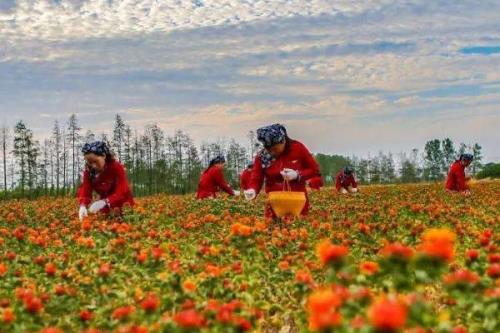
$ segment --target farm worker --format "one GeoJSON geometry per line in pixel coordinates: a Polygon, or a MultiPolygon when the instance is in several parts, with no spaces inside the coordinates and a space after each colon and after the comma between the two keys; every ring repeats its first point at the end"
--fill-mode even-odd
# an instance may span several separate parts
{"type": "MultiPolygon", "coordinates": [[[[249,189],[244,191],[245,196],[247,200],[251,200],[255,198],[260,191],[265,180],[265,192],[268,193],[272,191],[283,191],[286,187],[287,181],[292,191],[297,191],[304,192],[307,199],[306,181],[320,174],[318,164],[307,148],[301,143],[288,137],[285,127],[281,123],[268,126],[257,129],[257,139],[262,143],[264,147],[255,157],[251,180],[249,189]]],[[[266,217],[273,218],[276,216],[269,205],[266,205],[266,217]]],[[[301,215],[307,215],[309,208],[309,201],[308,199],[301,215]]]]}
{"type": "Polygon", "coordinates": [[[347,166],[337,174],[335,182],[335,186],[337,191],[343,194],[351,193],[355,193],[358,192],[357,185],[357,184],[354,177],[354,171],[352,167],[348,166],[347,166]]]}
{"type": "Polygon", "coordinates": [[[249,189],[250,187],[251,176],[253,167],[253,163],[249,163],[251,164],[248,164],[244,171],[241,173],[240,178],[240,189],[244,191],[245,190],[249,189]]]}
{"type": "Polygon", "coordinates": [[[466,194],[470,194],[469,187],[466,182],[471,177],[466,177],[465,173],[465,169],[470,165],[473,160],[473,155],[466,153],[464,154],[460,154],[459,158],[452,164],[449,170],[448,175],[446,182],[445,187],[447,191],[456,192],[460,192],[466,194]]]}
{"type": "Polygon", "coordinates": [[[86,165],[83,175],[83,180],[78,190],[77,196],[80,205],[79,214],[80,221],[90,213],[95,213],[100,212],[105,213],[109,213],[112,209],[121,212],[122,207],[126,204],[133,206],[134,202],[125,170],[122,164],[115,159],[106,142],[102,141],[96,141],[91,143],[86,143],[82,148],[86,165]],[[87,211],[87,206],[91,203],[93,190],[99,195],[99,199],[91,204],[87,211]]]}
{"type": "Polygon", "coordinates": [[[313,190],[320,190],[324,185],[321,175],[319,175],[317,176],[312,178],[307,181],[307,185],[313,190]]]}
{"type": "Polygon", "coordinates": [[[233,190],[229,184],[226,181],[224,177],[223,172],[225,162],[225,158],[222,156],[217,156],[211,160],[207,169],[202,173],[198,186],[197,195],[197,199],[215,198],[216,194],[219,189],[227,193],[232,196],[239,196],[240,192],[233,190]]]}

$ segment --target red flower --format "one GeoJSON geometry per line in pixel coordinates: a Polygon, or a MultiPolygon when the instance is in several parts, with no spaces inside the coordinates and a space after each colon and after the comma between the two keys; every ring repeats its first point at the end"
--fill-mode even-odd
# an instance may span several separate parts
{"type": "Polygon", "coordinates": [[[159,306],[160,304],[160,300],[156,295],[152,294],[149,294],[141,303],[141,307],[147,312],[152,312],[156,310],[159,306]]]}
{"type": "Polygon", "coordinates": [[[189,309],[189,310],[182,311],[174,315],[173,319],[176,323],[179,326],[183,328],[200,328],[204,326],[205,324],[205,318],[200,314],[193,309],[189,309]]]}
{"type": "Polygon", "coordinates": [[[449,274],[448,274],[443,277],[443,281],[447,284],[451,285],[452,284],[469,284],[473,285],[479,282],[480,278],[477,274],[466,269],[461,269],[449,274]]]}
{"type": "Polygon", "coordinates": [[[46,274],[50,276],[54,276],[57,270],[56,265],[52,263],[47,263],[45,266],[45,270],[46,274]]]}
{"type": "Polygon", "coordinates": [[[499,263],[500,261],[500,253],[493,253],[489,255],[488,258],[489,263],[499,263]]]}
{"type": "Polygon", "coordinates": [[[7,324],[14,322],[16,318],[14,312],[11,308],[5,308],[3,311],[2,321],[7,324]]]}
{"type": "Polygon", "coordinates": [[[470,249],[465,252],[466,256],[469,261],[474,261],[478,259],[479,255],[479,251],[475,249],[470,249]]]}
{"type": "Polygon", "coordinates": [[[466,333],[468,332],[466,328],[462,326],[457,326],[453,329],[452,333],[466,333]]]}
{"type": "Polygon", "coordinates": [[[394,332],[400,329],[405,325],[407,318],[407,307],[395,299],[383,298],[374,303],[368,310],[368,317],[371,324],[378,330],[386,332],[394,332]]]}
{"type": "Polygon", "coordinates": [[[104,263],[99,267],[98,274],[101,277],[105,277],[109,276],[109,275],[111,271],[111,265],[108,263],[104,263]]]}
{"type": "Polygon", "coordinates": [[[376,274],[379,270],[379,266],[376,262],[370,261],[366,261],[362,263],[361,263],[359,268],[361,272],[367,275],[372,275],[376,274]]]}
{"type": "Polygon", "coordinates": [[[127,317],[135,311],[135,307],[129,305],[127,306],[120,307],[114,310],[112,314],[112,318],[115,319],[119,320],[123,319],[127,317]]]}
{"type": "Polygon", "coordinates": [[[88,321],[92,319],[93,315],[89,310],[83,310],[79,312],[79,317],[81,321],[88,321]]]}
{"type": "Polygon", "coordinates": [[[347,247],[339,245],[333,245],[330,241],[325,239],[318,244],[316,250],[317,248],[317,254],[321,261],[325,265],[331,263],[336,263],[342,261],[349,251],[347,247]]]}
{"type": "Polygon", "coordinates": [[[339,326],[342,320],[341,314],[337,311],[342,302],[340,297],[330,288],[317,290],[309,296],[307,307],[309,323],[309,329],[314,330],[321,330],[339,326]]]}
{"type": "Polygon", "coordinates": [[[297,282],[309,285],[313,283],[313,279],[310,272],[306,270],[299,270],[296,272],[295,279],[297,282]]]}
{"type": "Polygon", "coordinates": [[[500,264],[496,263],[493,263],[492,265],[491,263],[487,270],[487,275],[492,278],[499,278],[500,276],[500,264]]]}
{"type": "Polygon", "coordinates": [[[393,257],[405,260],[410,260],[414,253],[413,249],[400,243],[393,243],[385,246],[380,250],[380,254],[385,257],[393,257]]]}
{"type": "Polygon", "coordinates": [[[33,314],[39,313],[42,309],[43,307],[42,300],[37,297],[34,296],[30,297],[25,297],[24,299],[24,303],[25,309],[29,312],[33,314]]]}

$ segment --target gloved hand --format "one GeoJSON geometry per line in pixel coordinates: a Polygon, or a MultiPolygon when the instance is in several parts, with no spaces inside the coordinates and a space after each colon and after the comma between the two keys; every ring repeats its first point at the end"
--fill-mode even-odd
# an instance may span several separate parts
{"type": "Polygon", "coordinates": [[[345,188],[341,188],[340,193],[343,194],[347,194],[348,193],[346,189],[345,188]]]}
{"type": "Polygon", "coordinates": [[[357,193],[358,191],[358,189],[356,188],[352,188],[351,191],[353,193],[357,193]]]}
{"type": "Polygon", "coordinates": [[[99,201],[95,201],[89,208],[89,212],[92,213],[96,213],[102,209],[107,206],[107,202],[104,200],[97,200],[99,201]]]}
{"type": "Polygon", "coordinates": [[[248,200],[253,200],[256,196],[256,191],[253,189],[248,189],[250,190],[246,190],[244,191],[245,199],[248,200]]]}
{"type": "Polygon", "coordinates": [[[79,217],[80,221],[83,221],[84,218],[88,216],[88,212],[85,206],[86,205],[81,205],[79,211],[79,217]]]}
{"type": "Polygon", "coordinates": [[[289,181],[294,180],[298,178],[298,172],[295,170],[287,168],[284,168],[280,173],[284,179],[289,181]]]}
{"type": "Polygon", "coordinates": [[[240,191],[238,190],[233,190],[234,196],[240,196],[240,191]]]}

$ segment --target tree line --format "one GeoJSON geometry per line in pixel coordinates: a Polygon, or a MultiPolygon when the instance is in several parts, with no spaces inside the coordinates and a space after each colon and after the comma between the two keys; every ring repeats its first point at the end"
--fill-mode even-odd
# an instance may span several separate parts
{"type": "MultiPolygon", "coordinates": [[[[195,191],[201,173],[211,159],[217,155],[224,155],[227,161],[225,171],[227,179],[237,188],[239,175],[260,148],[254,131],[248,133],[246,144],[241,144],[233,139],[204,142],[197,147],[188,133],[179,130],[169,135],[156,124],[146,125],[141,132],[127,124],[120,115],[116,115],[111,133],[95,133],[90,130],[84,132],[74,113],[63,124],[55,120],[50,136],[40,141],[35,139],[33,132],[24,121],[18,121],[12,130],[6,126],[0,127],[1,171],[1,187],[4,197],[33,197],[43,195],[59,195],[74,194],[80,183],[84,164],[81,148],[84,143],[99,139],[108,142],[117,157],[125,165],[135,195],[145,195],[157,193],[183,194],[195,191]]],[[[401,153],[395,158],[393,154],[380,152],[372,157],[345,156],[320,154],[315,155],[326,183],[331,184],[336,173],[345,166],[349,164],[355,168],[358,180],[364,184],[376,184],[402,182],[435,181],[443,179],[449,166],[458,153],[468,150],[468,146],[462,143],[456,148],[450,138],[441,140],[435,139],[427,142],[422,153],[415,149],[408,153],[401,153]]],[[[481,170],[481,146],[477,143],[471,146],[475,156],[471,169],[473,175],[481,170]]]]}

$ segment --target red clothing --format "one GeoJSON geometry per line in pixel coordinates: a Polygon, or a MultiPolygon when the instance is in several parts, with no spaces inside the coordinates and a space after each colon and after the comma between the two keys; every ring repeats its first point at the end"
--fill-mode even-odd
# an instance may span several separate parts
{"type": "Polygon", "coordinates": [[[309,187],[314,190],[318,190],[322,187],[324,186],[323,180],[321,176],[316,176],[318,177],[311,178],[308,182],[309,187]]]}
{"type": "MultiPolygon", "coordinates": [[[[91,179],[90,171],[87,169],[84,171],[82,184],[80,186],[77,194],[80,205],[89,205],[92,200],[92,195],[93,191],[97,192],[99,196],[99,199],[108,199],[110,209],[121,209],[125,203],[134,206],[134,202],[125,170],[122,164],[117,161],[107,162],[106,163],[103,171],[91,179]]],[[[109,209],[103,209],[103,212],[109,212],[109,209]]]]}
{"type": "Polygon", "coordinates": [[[200,199],[208,198],[210,197],[215,198],[218,190],[220,189],[231,195],[234,195],[234,192],[224,178],[223,172],[221,168],[215,167],[210,167],[202,173],[198,186],[197,194],[197,198],[200,199]]]}
{"type": "Polygon", "coordinates": [[[352,174],[348,176],[344,175],[344,171],[342,170],[337,174],[335,184],[337,191],[340,191],[342,187],[343,188],[347,190],[350,185],[353,188],[357,188],[357,184],[353,175],[352,174]]]}
{"type": "Polygon", "coordinates": [[[465,167],[460,161],[456,161],[450,167],[445,187],[448,190],[453,191],[457,191],[459,192],[469,190],[469,188],[466,182],[465,171],[465,167]]]}
{"type": "MultiPolygon", "coordinates": [[[[283,191],[285,188],[284,180],[280,173],[285,168],[289,168],[298,171],[299,178],[290,182],[291,191],[297,191],[304,192],[307,199],[306,181],[320,174],[317,162],[307,148],[301,143],[291,139],[287,144],[285,150],[279,157],[272,161],[270,166],[263,168],[260,155],[256,156],[252,173],[250,187],[259,193],[265,180],[265,192],[268,193],[272,191],[283,191]]],[[[308,198],[306,204],[301,215],[307,215],[309,208],[309,201],[308,198]]],[[[272,211],[268,205],[266,211],[266,217],[275,217],[272,211]]]]}
{"type": "Polygon", "coordinates": [[[251,180],[252,169],[247,168],[241,173],[240,178],[240,189],[244,191],[250,188],[250,184],[251,180]]]}

